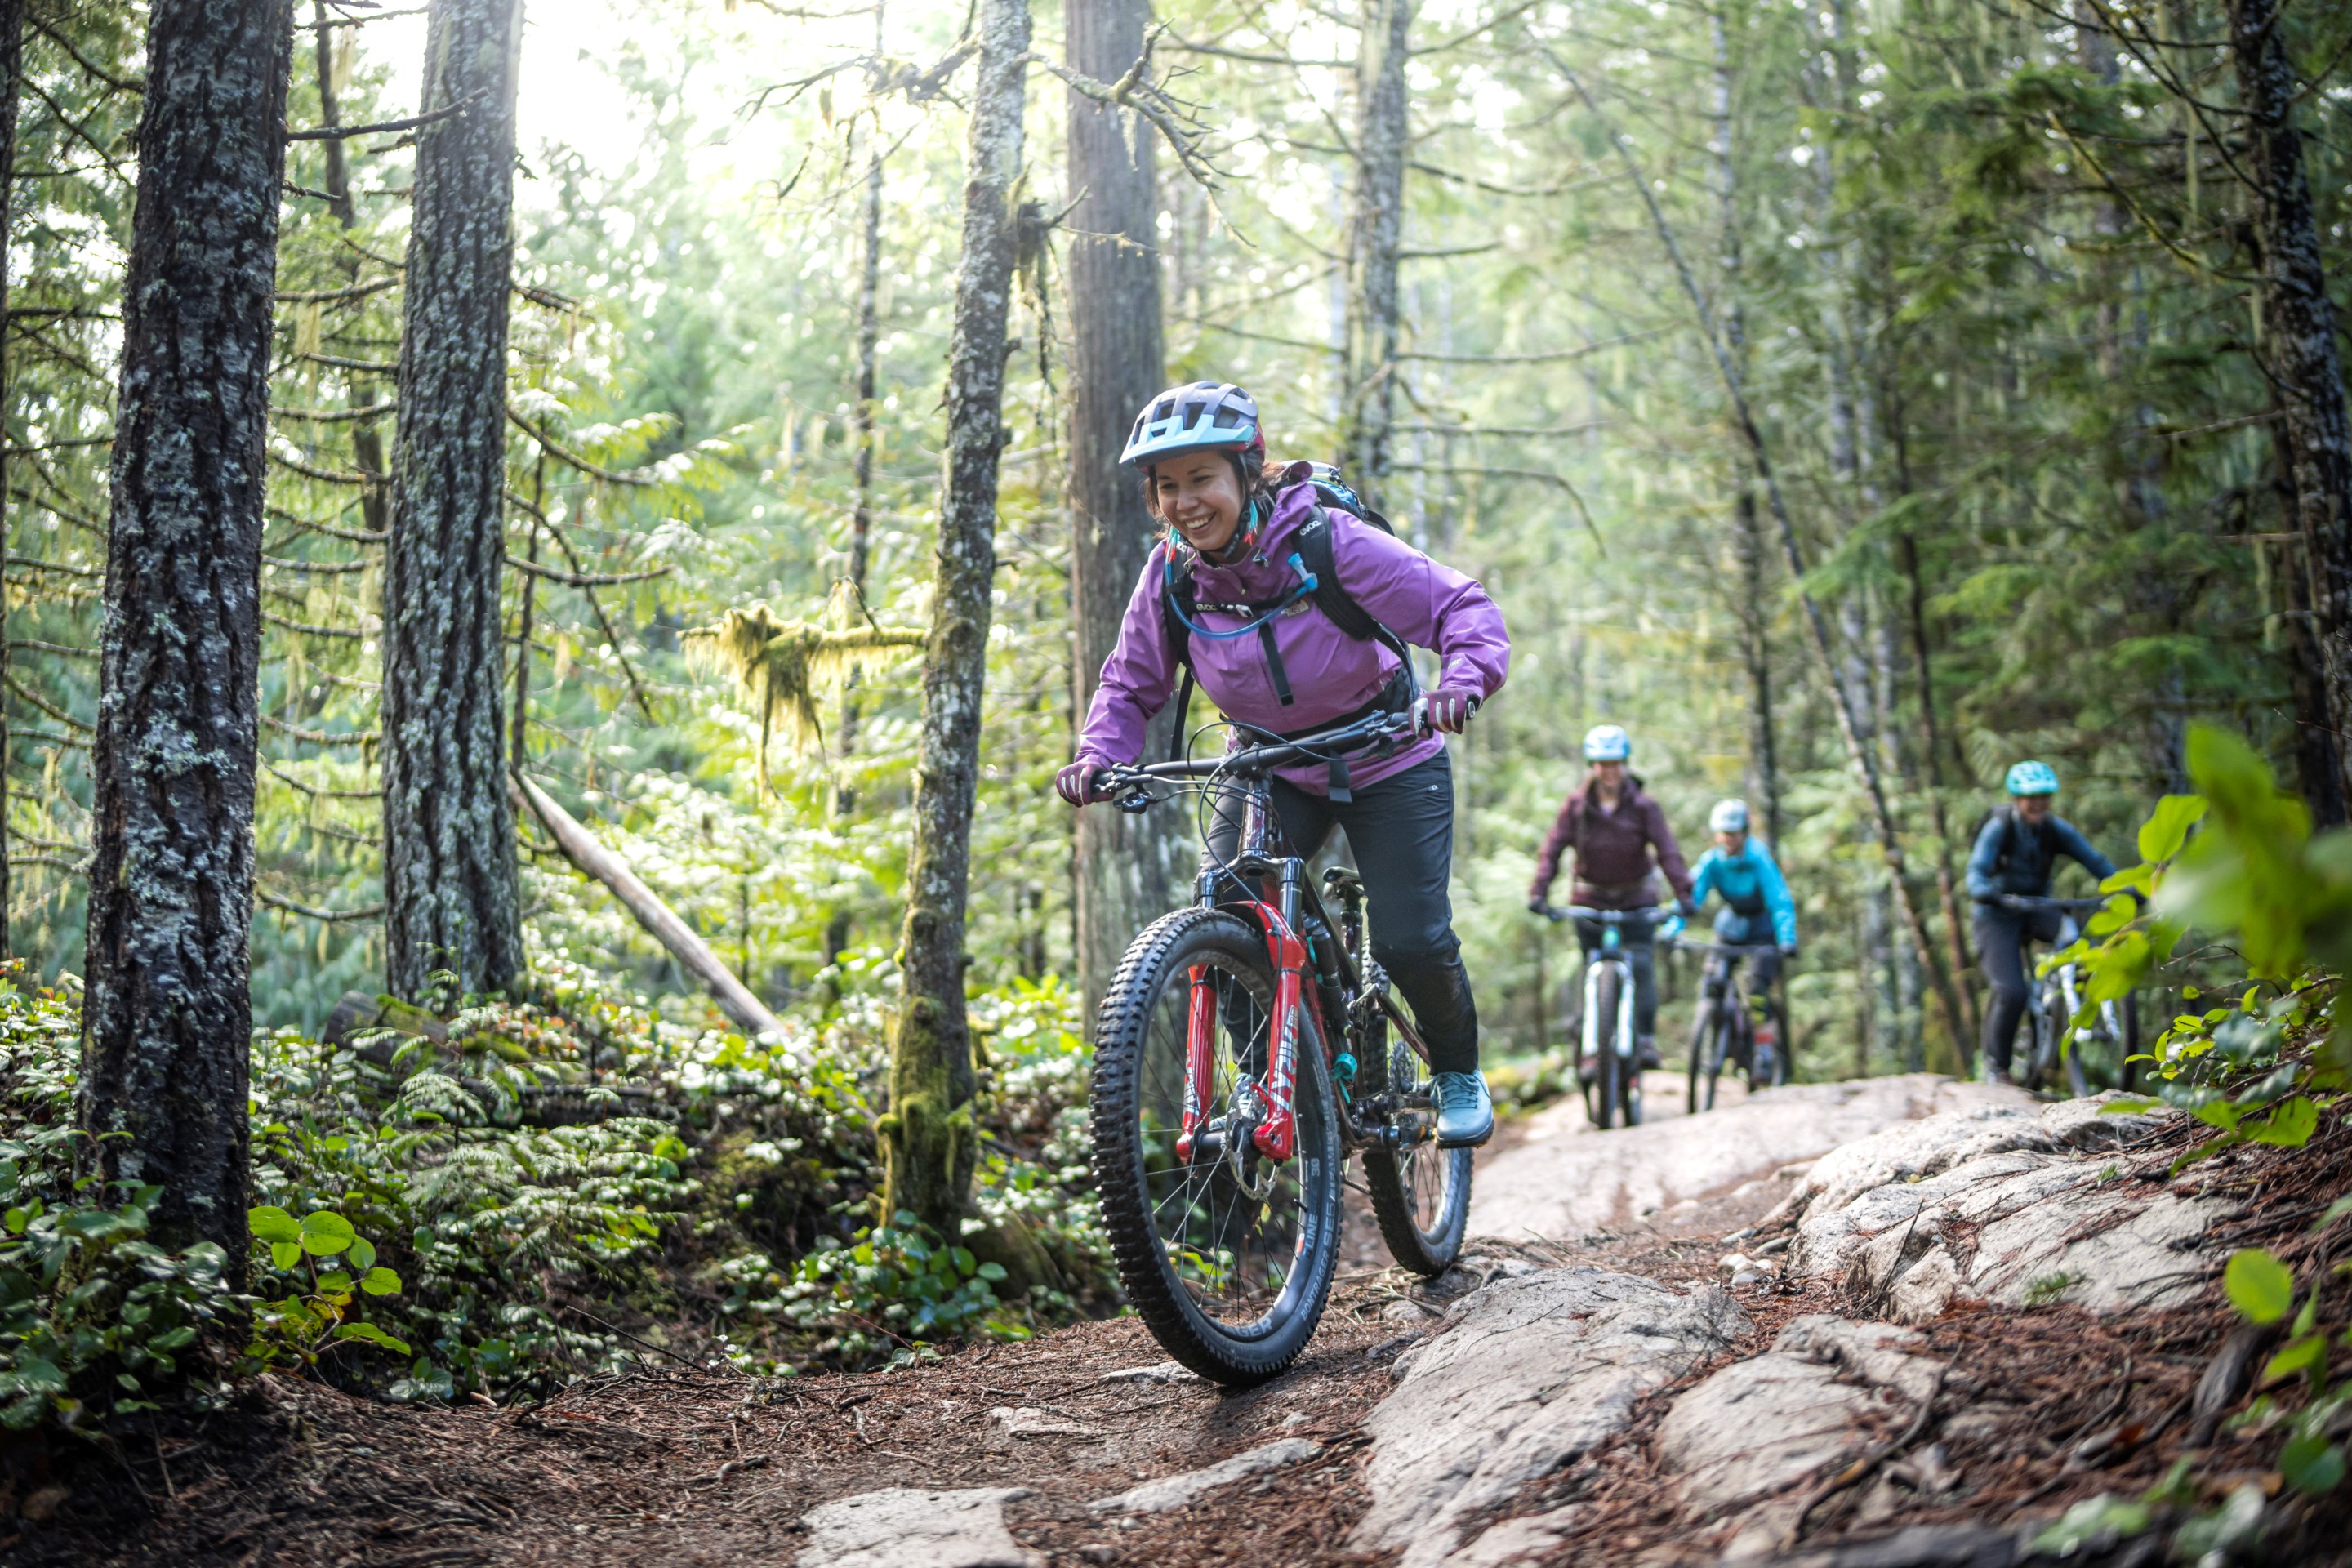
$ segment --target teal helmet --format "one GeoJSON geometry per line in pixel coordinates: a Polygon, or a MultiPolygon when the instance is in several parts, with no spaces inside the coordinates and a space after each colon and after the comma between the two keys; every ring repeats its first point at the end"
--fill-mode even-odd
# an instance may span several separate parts
{"type": "Polygon", "coordinates": [[[1711,810],[1709,817],[1709,831],[1716,833],[1747,833],[1749,827],[1749,812],[1743,799],[1728,798],[1718,802],[1711,810]]]}
{"type": "Polygon", "coordinates": [[[1601,724],[1590,729],[1583,740],[1583,754],[1589,762],[1624,762],[1630,758],[1630,738],[1624,728],[1612,724],[1601,724]]]}
{"type": "Polygon", "coordinates": [[[1121,463],[1143,466],[1179,454],[1199,450],[1265,451],[1257,405],[1249,393],[1234,384],[1201,381],[1171,387],[1152,398],[1138,415],[1120,458],[1121,463]]]}
{"type": "Polygon", "coordinates": [[[2056,773],[2049,765],[2042,762],[2030,760],[2018,763],[2008,770],[2005,781],[2006,792],[2014,796],[2053,795],[2059,791],[2059,783],[2056,773]]]}

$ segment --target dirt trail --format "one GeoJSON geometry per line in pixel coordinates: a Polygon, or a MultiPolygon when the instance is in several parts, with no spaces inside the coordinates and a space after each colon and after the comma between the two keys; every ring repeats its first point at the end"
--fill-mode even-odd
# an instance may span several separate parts
{"type": "MultiPolygon", "coordinates": [[[[1082,1325],[1024,1344],[980,1348],[902,1373],[782,1382],[657,1373],[577,1388],[530,1412],[389,1408],[272,1377],[231,1413],[178,1425],[127,1447],[118,1468],[84,1470],[55,1520],[0,1543],[0,1561],[37,1563],[454,1565],[470,1563],[827,1565],[1039,1568],[1042,1563],[1384,1563],[1394,1553],[1346,1545],[1372,1504],[1364,1461],[1372,1410],[1398,1386],[1391,1369],[1453,1300],[1494,1282],[1589,1263],[1683,1290],[1715,1274],[1717,1238],[1752,1222],[1792,1190],[1789,1167],[1873,1130],[1987,1096],[1925,1077],[1787,1089],[1697,1118],[1680,1117],[1680,1079],[1660,1073],[1649,1086],[1652,1123],[1632,1131],[1591,1133],[1574,1103],[1539,1112],[1480,1164],[1473,1243],[1464,1268],[1431,1283],[1387,1268],[1358,1225],[1324,1329],[1294,1371],[1265,1388],[1229,1394],[1177,1372],[1133,1319],[1082,1325]],[[883,1489],[916,1489],[880,1506],[922,1506],[922,1490],[955,1490],[985,1527],[913,1553],[908,1525],[887,1524],[898,1549],[859,1547],[857,1509],[811,1511],[883,1489]],[[1244,1473],[1158,1512],[1089,1508],[1103,1499],[1242,1456],[1244,1473]]],[[[1754,1353],[1807,1299],[1744,1294],[1740,1353],[1754,1353]]]]}

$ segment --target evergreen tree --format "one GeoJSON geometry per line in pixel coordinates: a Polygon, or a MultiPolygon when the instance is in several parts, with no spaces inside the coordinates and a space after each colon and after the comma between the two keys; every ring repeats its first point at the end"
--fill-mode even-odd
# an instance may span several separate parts
{"type": "Polygon", "coordinates": [[[91,1164],[109,1178],[160,1184],[152,1233],[166,1247],[209,1240],[225,1249],[228,1277],[242,1282],[247,1252],[248,937],[251,921],[267,390],[291,40],[290,0],[155,0],[150,15],[136,208],[126,289],[98,719],[90,765],[95,786],[82,1062],[77,1113],[91,1164]]]}
{"type": "Polygon", "coordinates": [[[462,992],[507,989],[524,967],[513,816],[505,773],[502,620],[508,343],[518,52],[521,38],[522,0],[436,0],[430,9],[411,238],[406,262],[390,547],[384,583],[384,861],[388,985],[404,998],[424,995],[435,971],[453,972],[462,992]]]}

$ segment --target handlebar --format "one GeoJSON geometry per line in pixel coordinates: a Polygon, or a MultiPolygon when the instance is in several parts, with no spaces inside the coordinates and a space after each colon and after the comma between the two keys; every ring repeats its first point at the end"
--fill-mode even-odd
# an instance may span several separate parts
{"type": "Polygon", "coordinates": [[[1234,774],[1263,774],[1297,762],[1327,760],[1331,752],[1417,738],[1420,725],[1416,710],[1381,713],[1349,725],[1289,740],[1279,739],[1220,753],[1213,757],[1141,765],[1114,764],[1097,770],[1096,776],[1122,809],[1138,810],[1161,797],[1151,793],[1151,784],[1234,774]]]}
{"type": "Polygon", "coordinates": [[[1575,920],[1591,921],[1601,925],[1623,925],[1633,921],[1672,918],[1676,912],[1675,905],[1663,904],[1650,908],[1633,910],[1601,910],[1580,906],[1558,907],[1547,906],[1544,911],[1547,918],[1556,922],[1575,920]]]}
{"type": "Polygon", "coordinates": [[[1675,942],[1677,947],[1689,951],[1737,955],[1773,953],[1780,951],[1779,944],[1771,942],[1757,943],[1727,943],[1717,942],[1699,942],[1678,937],[1675,942]]]}
{"type": "Polygon", "coordinates": [[[1980,904],[2024,911],[2046,910],[2053,910],[2071,914],[2077,914],[2104,909],[2109,900],[2107,897],[2086,899],[2063,899],[2011,894],[2000,894],[1989,897],[1979,897],[1975,901],[1980,904]]]}

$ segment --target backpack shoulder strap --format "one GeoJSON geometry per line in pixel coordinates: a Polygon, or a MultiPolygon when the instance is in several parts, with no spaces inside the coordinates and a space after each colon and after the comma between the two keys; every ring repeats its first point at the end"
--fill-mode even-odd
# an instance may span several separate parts
{"type": "Polygon", "coordinates": [[[1344,634],[1358,640],[1379,641],[1396,654],[1418,694],[1417,678],[1413,678],[1411,655],[1403,640],[1367,612],[1343,586],[1338,574],[1330,515],[1318,505],[1293,539],[1300,561],[1317,583],[1311,596],[1316,605],[1344,634]]]}
{"type": "Polygon", "coordinates": [[[1198,587],[1188,569],[1169,574],[1167,543],[1156,545],[1152,560],[1163,581],[1159,597],[1165,639],[1182,671],[1175,700],[1169,761],[1183,761],[1191,699],[1196,681],[1190,653],[1190,631],[1186,622],[1198,615],[1198,587]]]}

